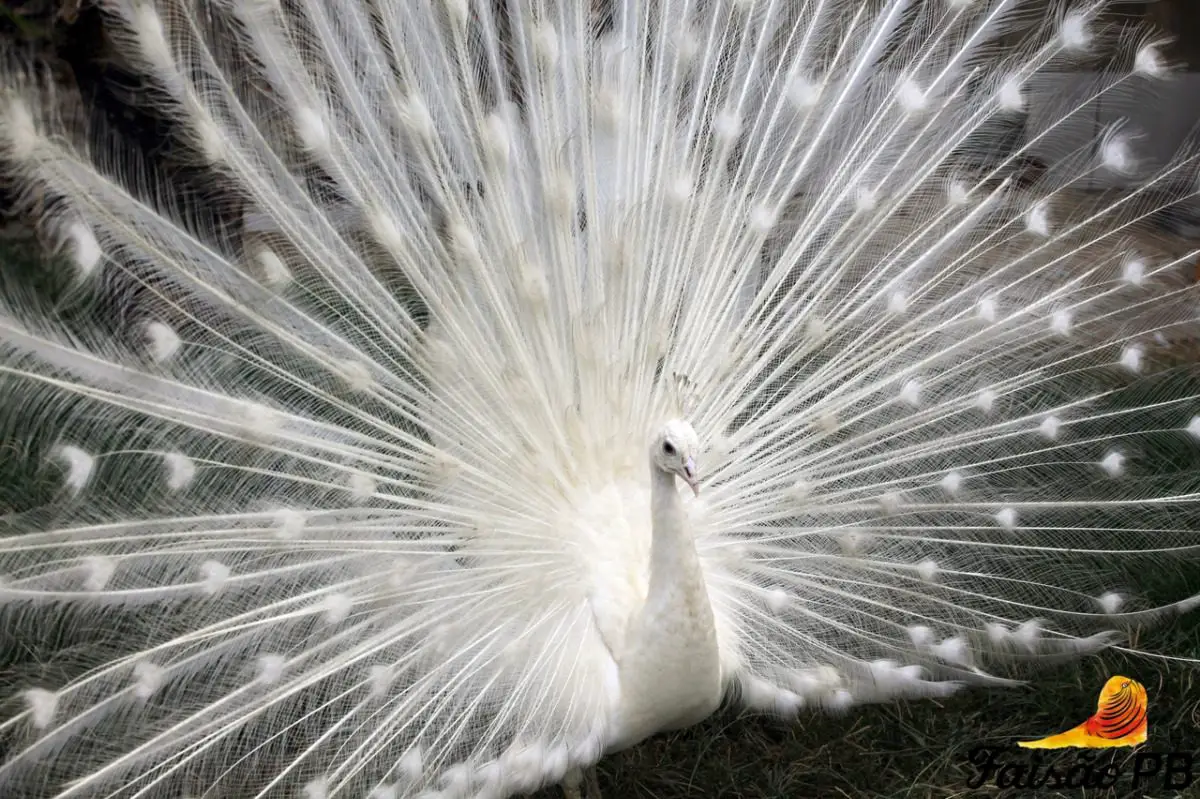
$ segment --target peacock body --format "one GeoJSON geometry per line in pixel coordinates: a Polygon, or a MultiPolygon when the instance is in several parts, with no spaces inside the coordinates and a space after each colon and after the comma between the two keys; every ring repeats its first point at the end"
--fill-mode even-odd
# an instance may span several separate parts
{"type": "Polygon", "coordinates": [[[1074,68],[1094,71],[1091,99],[1141,96],[1172,76],[1157,39],[1118,28],[1095,2],[1046,9],[1016,0],[477,2],[466,0],[100,0],[109,32],[168,131],[174,167],[82,128],[33,75],[8,67],[0,115],[0,158],[23,203],[69,255],[65,275],[6,275],[0,294],[0,418],[8,456],[36,471],[37,491],[9,496],[0,548],[0,613],[47,654],[9,689],[0,788],[3,797],[503,797],[560,781],[609,752],[706,718],[724,698],[783,716],[904,697],[942,696],[965,684],[1010,684],[1009,666],[1097,651],[1137,624],[1195,607],[1194,596],[1153,603],[1136,592],[1138,571],[1195,556],[1196,466],[1200,381],[1169,349],[1197,329],[1189,252],[1153,235],[1145,219],[1200,192],[1190,151],[1160,165],[1138,160],[1136,130],[1115,122],[1093,136],[1090,105],[1038,106],[1050,76],[1074,68]],[[1032,179],[1016,168],[1048,140],[1076,144],[1032,179]],[[1082,192],[1077,184],[1100,173],[1126,180],[1121,192],[1082,192]]]}

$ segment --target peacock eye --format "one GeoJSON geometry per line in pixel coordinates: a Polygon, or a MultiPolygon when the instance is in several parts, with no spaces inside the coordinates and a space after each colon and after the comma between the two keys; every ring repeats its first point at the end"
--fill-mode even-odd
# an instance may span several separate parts
{"type": "Polygon", "coordinates": [[[663,451],[666,455],[670,456],[674,456],[676,454],[676,450],[673,444],[669,442],[664,442],[663,447],[663,451]]]}

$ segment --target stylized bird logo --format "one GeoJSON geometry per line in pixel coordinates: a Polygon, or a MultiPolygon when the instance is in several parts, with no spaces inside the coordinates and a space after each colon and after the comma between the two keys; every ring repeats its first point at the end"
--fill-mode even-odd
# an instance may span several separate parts
{"type": "Polygon", "coordinates": [[[1113,675],[1105,684],[1100,693],[1096,713],[1080,725],[1067,731],[1038,740],[1017,742],[1019,747],[1040,749],[1075,748],[1101,748],[1135,746],[1144,742],[1147,737],[1147,695],[1144,686],[1131,678],[1113,675]]]}

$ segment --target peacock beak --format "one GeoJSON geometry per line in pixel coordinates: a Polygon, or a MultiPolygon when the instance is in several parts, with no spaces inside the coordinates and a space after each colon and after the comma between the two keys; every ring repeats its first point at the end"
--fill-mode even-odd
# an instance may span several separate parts
{"type": "Polygon", "coordinates": [[[683,478],[688,485],[692,488],[694,495],[698,497],[700,492],[698,474],[695,463],[694,458],[689,456],[684,463],[683,468],[683,478]]]}

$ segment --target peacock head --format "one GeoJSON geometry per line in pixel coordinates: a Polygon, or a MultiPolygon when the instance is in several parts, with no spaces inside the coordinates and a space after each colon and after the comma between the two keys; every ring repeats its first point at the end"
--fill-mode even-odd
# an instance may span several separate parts
{"type": "Polygon", "coordinates": [[[685,481],[697,496],[699,495],[699,476],[695,460],[700,448],[699,438],[690,424],[682,419],[674,419],[665,423],[654,438],[651,450],[651,462],[657,468],[665,472],[677,475],[685,481]]]}

